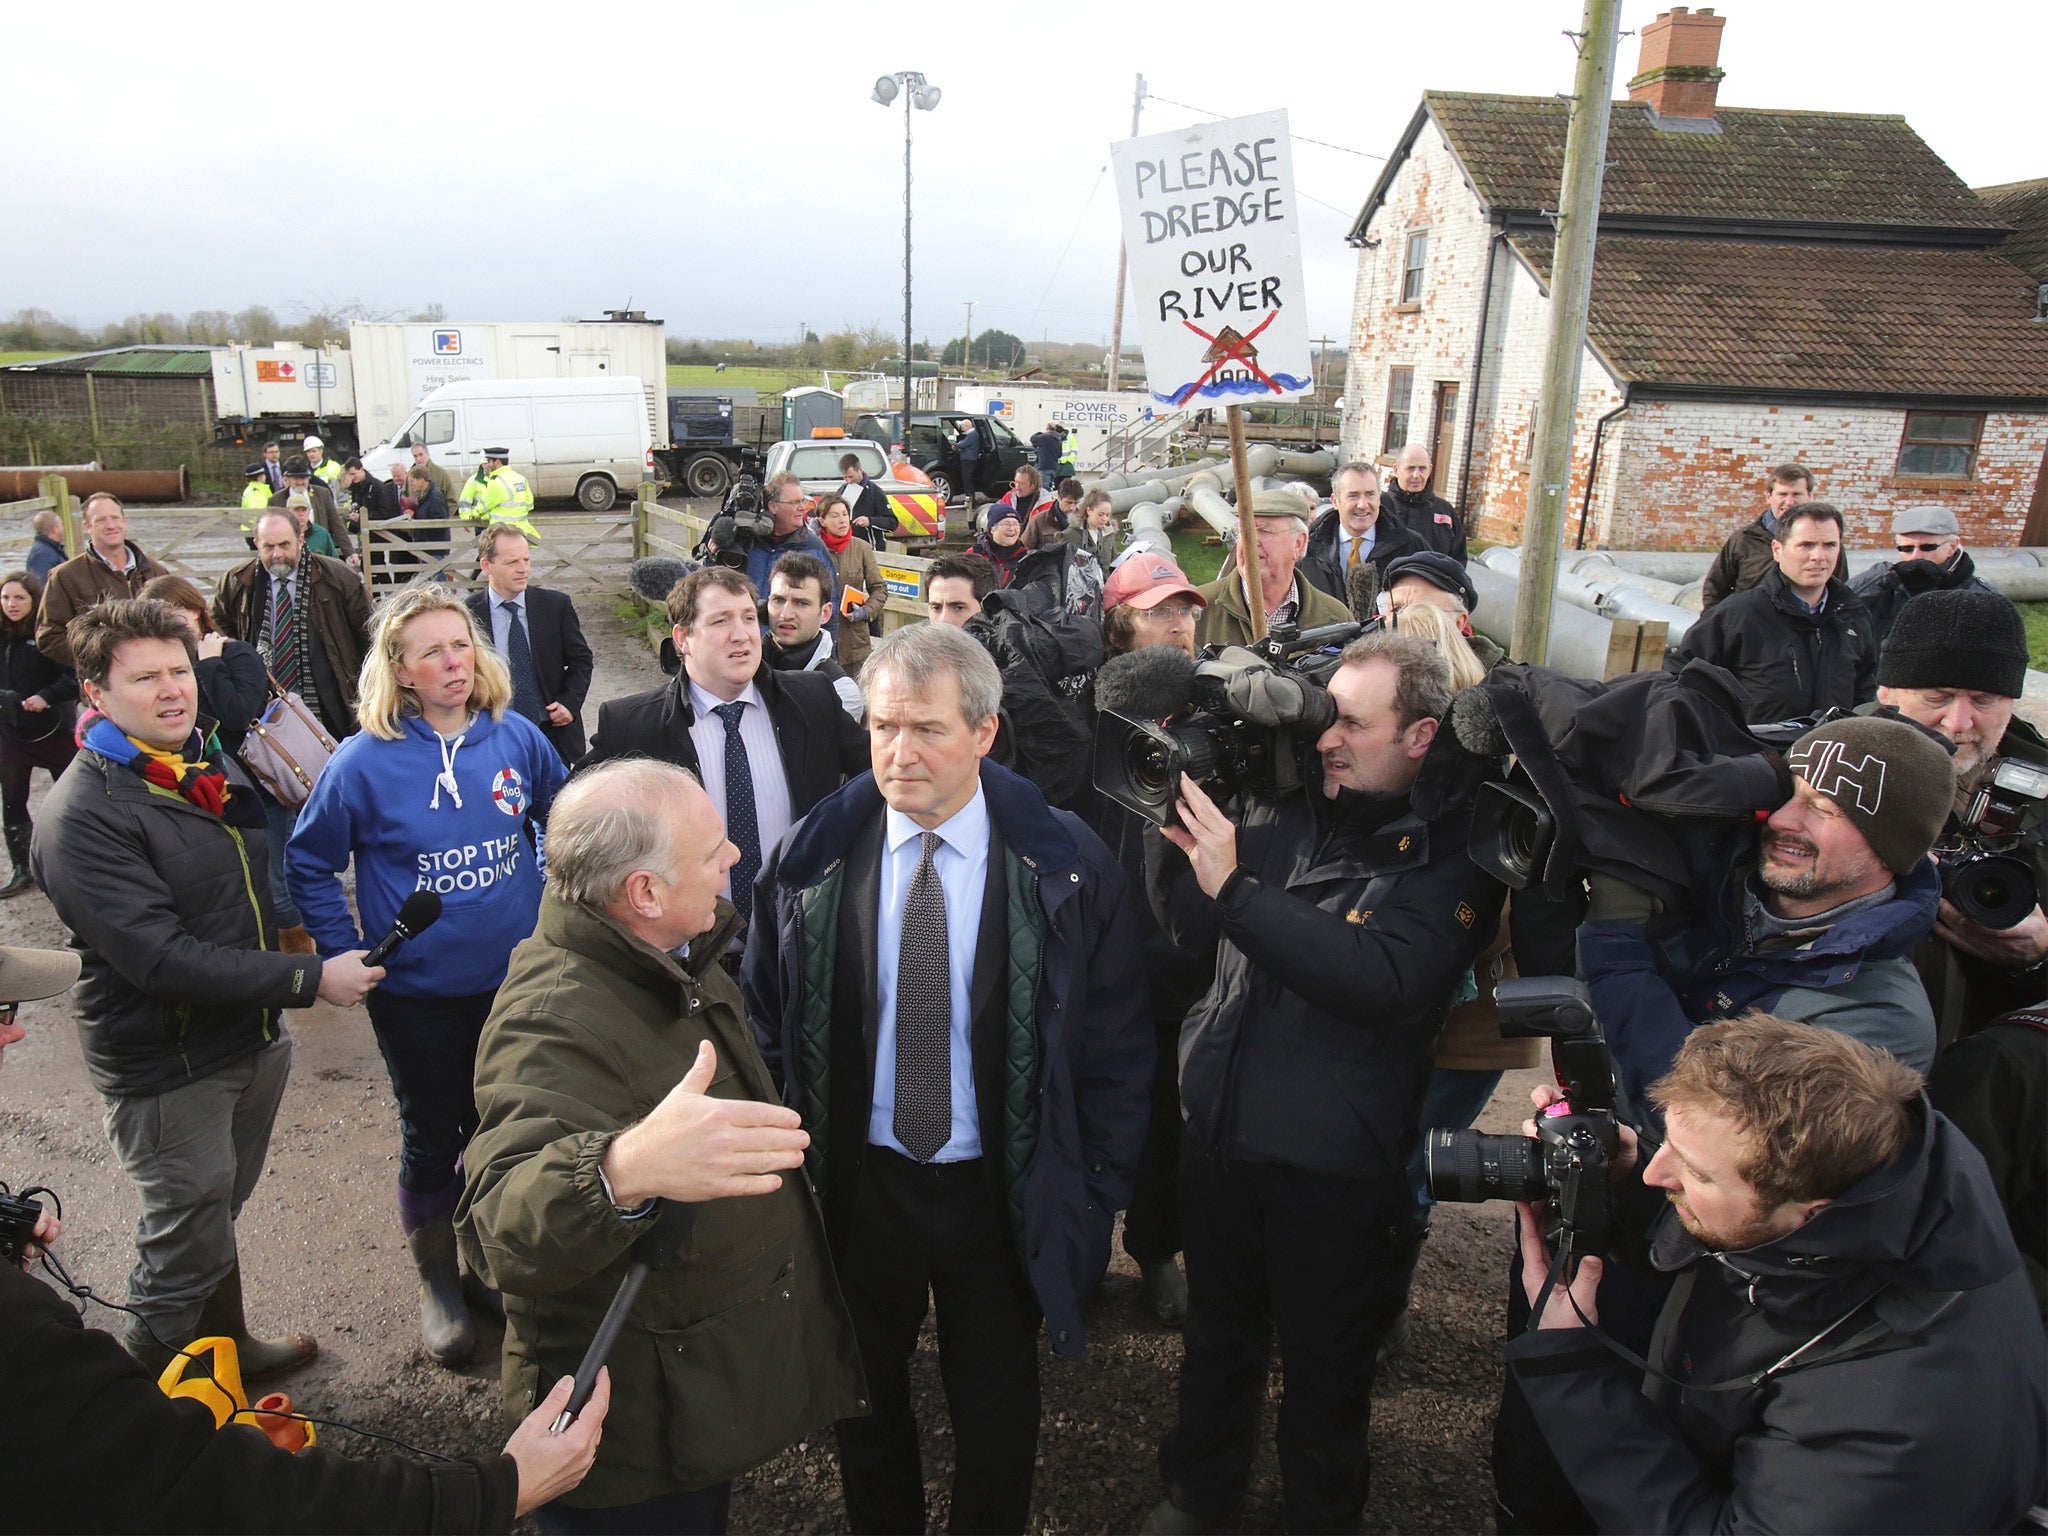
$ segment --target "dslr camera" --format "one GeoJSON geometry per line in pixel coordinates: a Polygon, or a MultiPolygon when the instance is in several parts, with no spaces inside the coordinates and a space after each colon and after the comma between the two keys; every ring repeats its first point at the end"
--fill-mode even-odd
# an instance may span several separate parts
{"type": "Polygon", "coordinates": [[[2022,822],[2030,807],[2048,799],[2048,768],[2001,758],[1967,805],[1960,829],[1934,845],[1945,897],[1967,918],[1989,929],[2007,929],[2015,926],[2037,907],[2040,897],[2030,861],[2022,850],[2022,822]]]}
{"type": "MultiPolygon", "coordinates": [[[[1196,675],[1187,702],[1194,712],[1163,724],[1106,709],[1100,714],[1094,746],[1093,776],[1096,787],[1112,800],[1157,826],[1177,825],[1176,807],[1183,773],[1192,777],[1217,799],[1236,793],[1277,800],[1302,790],[1305,782],[1302,747],[1326,730],[1335,713],[1322,690],[1337,667],[1340,649],[1361,632],[1360,624],[1349,622],[1300,631],[1286,625],[1245,647],[1269,665],[1303,679],[1324,702],[1325,718],[1289,727],[1270,727],[1249,721],[1228,702],[1218,679],[1196,675]]],[[[1213,661],[1224,648],[1212,645],[1200,652],[1201,661],[1213,661]]]]}
{"type": "Polygon", "coordinates": [[[26,1196],[36,1191],[26,1191],[21,1197],[14,1194],[0,1183],[0,1262],[10,1266],[20,1266],[25,1245],[32,1241],[43,1208],[40,1202],[26,1196]]]}
{"type": "Polygon", "coordinates": [[[1610,1057],[1584,984],[1570,978],[1544,976],[1503,979],[1494,992],[1503,1037],[1551,1039],[1554,1069],[1565,1098],[1536,1116],[1536,1137],[1491,1134],[1463,1128],[1431,1128],[1425,1132],[1425,1157],[1429,1190],[1436,1201],[1474,1203],[1494,1199],[1547,1202],[1545,1239],[1570,1272],[1578,1257],[1604,1252],[1614,1218],[1609,1168],[1619,1149],[1619,1124],[1615,1110],[1617,1089],[1610,1057]]]}

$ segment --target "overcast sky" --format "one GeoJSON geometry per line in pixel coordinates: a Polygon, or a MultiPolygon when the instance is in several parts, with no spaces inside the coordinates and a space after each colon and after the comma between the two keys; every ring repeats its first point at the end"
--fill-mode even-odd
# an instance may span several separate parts
{"type": "MultiPolygon", "coordinates": [[[[0,311],[35,305],[86,325],[145,311],[270,305],[284,316],[350,300],[395,316],[435,301],[461,320],[561,319],[629,303],[666,320],[669,336],[751,336],[768,342],[870,322],[901,328],[902,112],[868,100],[877,73],[916,67],[944,91],[937,111],[916,113],[916,333],[939,342],[973,324],[1056,341],[1106,338],[1118,239],[1106,146],[1128,133],[1134,74],[1150,86],[1142,132],[1285,106],[1291,113],[1313,334],[1344,335],[1355,259],[1342,237],[1425,88],[1537,94],[1569,91],[1581,0],[1115,5],[584,3],[531,7],[418,1],[263,8],[118,4],[82,13],[28,6],[11,14],[9,56],[49,66],[9,71],[5,183],[12,235],[0,257],[0,311]]],[[[1972,186],[2048,175],[2039,117],[2036,4],[1996,0],[1932,9],[1885,0],[1731,0],[1721,56],[1725,105],[1901,113],[1972,186]]],[[[1654,19],[1657,5],[1624,3],[1624,30],[1654,19]]],[[[1638,42],[1623,36],[1616,79],[1633,74],[1638,42]]]]}

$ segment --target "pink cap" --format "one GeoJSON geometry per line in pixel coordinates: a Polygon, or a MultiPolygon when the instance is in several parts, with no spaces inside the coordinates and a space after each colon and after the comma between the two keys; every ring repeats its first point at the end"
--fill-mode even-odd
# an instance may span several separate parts
{"type": "Polygon", "coordinates": [[[1114,569],[1104,585],[1104,612],[1126,603],[1140,611],[1148,611],[1172,598],[1184,595],[1201,607],[1206,607],[1206,601],[1177,565],[1164,555],[1140,550],[1114,569]]]}

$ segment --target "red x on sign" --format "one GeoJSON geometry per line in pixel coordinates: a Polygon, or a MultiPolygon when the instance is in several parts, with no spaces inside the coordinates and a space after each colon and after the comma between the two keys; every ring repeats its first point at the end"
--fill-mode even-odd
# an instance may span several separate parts
{"type": "MultiPolygon", "coordinates": [[[[1222,353],[1204,374],[1175,394],[1173,404],[1182,405],[1227,364],[1234,362],[1241,364],[1275,393],[1280,393],[1280,386],[1257,365],[1250,343],[1278,317],[1278,310],[1273,310],[1249,332],[1226,345],[1222,353]]],[[[1213,344],[1218,339],[1185,319],[1183,324],[1201,338],[1213,344]]]]}

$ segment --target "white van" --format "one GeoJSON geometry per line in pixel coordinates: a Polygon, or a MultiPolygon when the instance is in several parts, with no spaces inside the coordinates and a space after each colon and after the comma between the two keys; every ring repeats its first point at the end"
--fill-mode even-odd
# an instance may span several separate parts
{"type": "Polygon", "coordinates": [[[622,493],[631,496],[653,471],[645,389],[638,377],[456,381],[430,391],[387,443],[362,453],[364,468],[383,479],[411,468],[411,446],[421,443],[460,483],[476,470],[486,446],[509,449],[511,467],[527,477],[536,497],[574,497],[586,511],[605,512],[622,493]]]}

